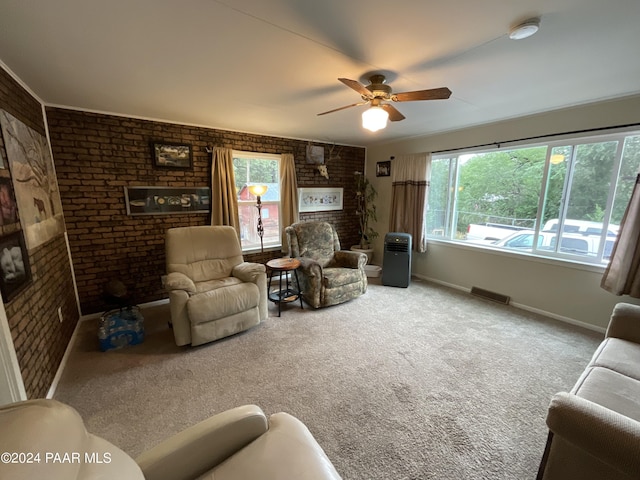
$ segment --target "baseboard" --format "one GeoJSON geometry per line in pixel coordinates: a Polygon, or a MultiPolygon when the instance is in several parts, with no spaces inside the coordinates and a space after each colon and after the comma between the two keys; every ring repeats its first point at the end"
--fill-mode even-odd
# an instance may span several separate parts
{"type": "MultiPolygon", "coordinates": [[[[534,307],[516,302],[511,302],[510,305],[516,308],[520,309],[541,315],[566,323],[600,333],[604,334],[607,329],[600,327],[565,316],[560,315],[534,307]]],[[[441,281],[440,280],[417,274],[412,274],[417,278],[447,287],[468,293],[472,290],[467,288],[441,281]]]]}
{"type": "Polygon", "coordinates": [[[584,328],[593,331],[604,334],[607,328],[600,327],[565,316],[563,316],[550,312],[526,305],[512,302],[511,305],[517,308],[548,317],[566,323],[584,328]]]}
{"type": "Polygon", "coordinates": [[[62,359],[59,365],[53,380],[45,398],[48,399],[52,399],[55,393],[56,389],[64,370],[73,347],[75,344],[77,337],[78,329],[80,325],[80,321],[78,321],[75,327],[70,340],[66,348],[62,359]]]}
{"type": "MultiPolygon", "coordinates": [[[[149,308],[157,306],[164,305],[169,303],[169,298],[155,301],[145,303],[137,305],[140,309],[149,308]]],[[[89,320],[96,320],[100,318],[105,312],[100,312],[81,316],[78,322],[83,322],[89,320]]]]}
{"type": "MultiPolygon", "coordinates": [[[[53,398],[58,384],[68,361],[68,358],[76,342],[78,329],[83,322],[90,320],[97,320],[104,312],[100,312],[83,316],[77,322],[70,340],[65,350],[65,352],[49,389],[46,395],[47,400],[53,398]]],[[[141,309],[164,305],[169,303],[169,298],[151,302],[138,305],[141,309]]]]}

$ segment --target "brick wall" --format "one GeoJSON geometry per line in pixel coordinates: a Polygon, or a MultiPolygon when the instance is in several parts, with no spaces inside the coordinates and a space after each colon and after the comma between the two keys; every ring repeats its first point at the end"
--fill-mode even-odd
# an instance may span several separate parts
{"type": "MultiPolygon", "coordinates": [[[[264,136],[47,107],[47,118],[82,312],[86,314],[103,311],[107,308],[103,298],[104,284],[115,277],[121,279],[134,295],[136,302],[141,303],[167,298],[160,280],[165,271],[164,238],[166,229],[181,226],[210,224],[210,214],[127,216],[124,197],[124,186],[174,186],[179,187],[210,186],[211,154],[206,151],[209,146],[222,146],[238,150],[266,153],[294,153],[299,187],[344,187],[344,207],[342,211],[301,214],[301,220],[328,220],[334,225],[345,248],[358,242],[358,230],[355,212],[354,171],[364,169],[365,152],[363,148],[340,146],[332,148],[341,158],[327,161],[330,179],[324,179],[313,165],[305,163],[306,141],[264,136]],[[150,144],[152,140],[182,142],[192,144],[193,168],[189,170],[154,169],[150,144]]],[[[245,255],[245,260],[263,262],[282,255],[278,252],[265,252],[261,254],[245,255]]],[[[332,145],[325,145],[325,159],[329,158],[332,145]]]]}
{"type": "MultiPolygon", "coordinates": [[[[26,391],[29,398],[44,397],[49,389],[79,317],[74,291],[70,264],[64,235],[60,235],[28,252],[32,279],[31,283],[9,302],[4,303],[15,348],[26,391]],[[65,321],[60,323],[57,311],[60,307],[65,321]]],[[[44,134],[44,123],[41,104],[23,88],[4,70],[0,68],[0,107],[39,133],[44,134]]],[[[21,228],[19,223],[1,226],[1,235],[13,233],[21,228]]],[[[10,177],[7,161],[7,169],[0,170],[0,176],[10,177]]],[[[7,159],[4,145],[0,139],[0,148],[3,158],[7,159]]]]}

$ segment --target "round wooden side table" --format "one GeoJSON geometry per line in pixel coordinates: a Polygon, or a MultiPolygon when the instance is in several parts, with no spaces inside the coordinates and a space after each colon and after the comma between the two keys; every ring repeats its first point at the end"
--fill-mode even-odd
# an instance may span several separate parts
{"type": "Polygon", "coordinates": [[[281,317],[281,304],[294,302],[299,299],[301,308],[303,308],[301,293],[299,289],[299,283],[297,273],[297,269],[300,265],[300,261],[292,258],[281,258],[268,261],[266,265],[270,272],[268,286],[268,299],[278,305],[278,316],[281,317]],[[271,287],[274,274],[279,274],[279,285],[278,290],[271,292],[271,287]],[[289,272],[293,272],[295,279],[295,286],[292,284],[289,272]],[[285,278],[285,285],[283,289],[283,274],[285,278]]]}

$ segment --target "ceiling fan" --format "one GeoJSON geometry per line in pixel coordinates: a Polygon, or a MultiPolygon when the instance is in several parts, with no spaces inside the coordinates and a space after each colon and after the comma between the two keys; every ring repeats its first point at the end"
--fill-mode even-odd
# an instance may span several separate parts
{"type": "Polygon", "coordinates": [[[404,115],[397,110],[394,106],[388,103],[383,103],[389,101],[398,102],[426,100],[448,99],[452,92],[446,87],[407,92],[393,93],[391,86],[385,83],[385,76],[380,74],[376,74],[369,77],[370,84],[365,86],[357,81],[344,78],[338,78],[342,83],[351,88],[360,94],[363,101],[317,114],[323,115],[335,112],[356,106],[360,106],[370,104],[372,107],[363,113],[363,127],[375,131],[386,126],[387,119],[394,121],[400,121],[405,119],[404,115]],[[372,124],[373,128],[367,126],[367,117],[378,117],[378,122],[372,124]]]}

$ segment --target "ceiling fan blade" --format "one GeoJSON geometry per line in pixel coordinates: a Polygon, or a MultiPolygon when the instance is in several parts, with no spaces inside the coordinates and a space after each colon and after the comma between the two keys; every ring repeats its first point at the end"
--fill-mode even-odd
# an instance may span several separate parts
{"type": "Polygon", "coordinates": [[[407,92],[403,92],[392,95],[392,100],[399,102],[408,101],[427,100],[448,99],[452,93],[449,89],[445,87],[438,88],[425,90],[407,92]]]}
{"type": "Polygon", "coordinates": [[[370,99],[373,98],[373,94],[363,85],[357,81],[344,78],[338,78],[342,83],[351,88],[362,95],[362,96],[370,99]]]}
{"type": "Polygon", "coordinates": [[[392,121],[400,121],[405,119],[406,117],[402,114],[393,106],[389,104],[382,104],[381,107],[384,110],[389,114],[389,120],[392,121]]]}
{"type": "Polygon", "coordinates": [[[353,107],[358,106],[360,106],[368,103],[368,101],[364,101],[364,102],[355,103],[350,105],[345,106],[334,109],[324,112],[317,114],[318,116],[323,115],[324,115],[342,110],[353,107]]]}

